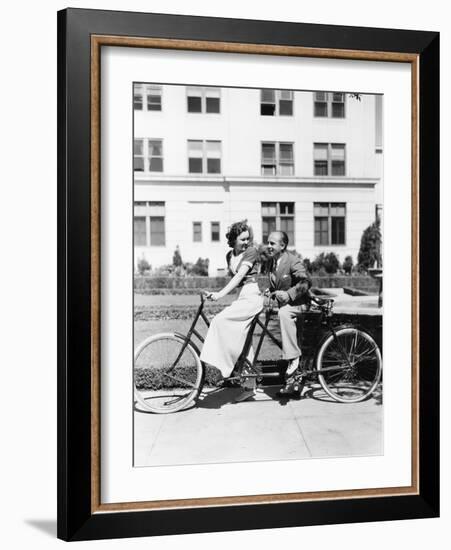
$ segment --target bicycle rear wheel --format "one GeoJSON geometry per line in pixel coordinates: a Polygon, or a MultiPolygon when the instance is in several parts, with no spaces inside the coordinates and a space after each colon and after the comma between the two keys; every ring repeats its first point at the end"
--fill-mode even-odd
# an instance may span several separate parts
{"type": "Polygon", "coordinates": [[[197,397],[202,387],[204,370],[198,355],[192,345],[184,338],[172,333],[165,333],[150,337],[141,343],[135,351],[134,362],[134,391],[135,399],[143,409],[156,413],[170,413],[179,411],[189,406],[197,397]]]}
{"type": "Polygon", "coordinates": [[[335,400],[343,403],[358,402],[365,400],[374,392],[380,381],[382,370],[382,361],[379,347],[371,335],[365,331],[352,327],[342,327],[335,330],[335,335],[331,333],[327,335],[320,345],[315,360],[315,368],[318,373],[319,382],[326,393],[335,400]]]}

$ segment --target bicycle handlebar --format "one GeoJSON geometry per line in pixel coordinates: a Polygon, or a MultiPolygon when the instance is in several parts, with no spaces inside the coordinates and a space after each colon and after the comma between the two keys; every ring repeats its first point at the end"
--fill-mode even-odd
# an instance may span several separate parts
{"type": "Polygon", "coordinates": [[[203,290],[201,290],[199,294],[200,294],[200,300],[203,305],[205,301],[205,300],[209,298],[209,296],[213,293],[203,290]]]}

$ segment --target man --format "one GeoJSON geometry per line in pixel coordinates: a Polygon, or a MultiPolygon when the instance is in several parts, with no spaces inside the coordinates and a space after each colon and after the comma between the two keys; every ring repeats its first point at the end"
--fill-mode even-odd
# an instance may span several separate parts
{"type": "Polygon", "coordinates": [[[269,290],[278,302],[279,308],[278,314],[280,323],[283,358],[289,361],[286,373],[286,386],[280,390],[279,394],[285,396],[296,394],[298,390],[292,382],[292,376],[299,366],[301,351],[297,342],[297,336],[296,317],[301,310],[300,306],[308,301],[308,296],[311,283],[300,259],[287,251],[289,239],[286,233],[282,231],[276,231],[269,234],[267,250],[271,258],[269,278],[270,282],[269,290]]]}

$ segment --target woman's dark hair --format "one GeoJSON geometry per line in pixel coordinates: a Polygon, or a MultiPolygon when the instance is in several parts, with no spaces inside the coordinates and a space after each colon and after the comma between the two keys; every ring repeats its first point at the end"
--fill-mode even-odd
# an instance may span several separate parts
{"type": "Polygon", "coordinates": [[[251,226],[247,223],[247,219],[239,221],[232,224],[228,229],[226,234],[226,238],[228,242],[229,247],[233,248],[238,237],[242,232],[248,231],[249,233],[250,243],[253,239],[253,232],[251,226]]]}

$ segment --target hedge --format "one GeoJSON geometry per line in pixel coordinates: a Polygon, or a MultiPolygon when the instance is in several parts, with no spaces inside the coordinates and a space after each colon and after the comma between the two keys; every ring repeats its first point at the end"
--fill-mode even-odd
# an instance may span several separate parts
{"type": "MultiPolygon", "coordinates": [[[[193,294],[202,289],[218,290],[224,287],[229,280],[227,277],[166,277],[136,276],[134,279],[134,288],[135,292],[145,294],[164,294],[173,292],[180,293],[193,294]]],[[[378,294],[379,290],[379,281],[370,276],[361,275],[351,276],[334,275],[332,276],[311,276],[312,286],[319,288],[341,288],[345,287],[352,288],[366,292],[370,294],[378,294]]],[[[268,287],[268,276],[263,276],[258,279],[260,288],[264,289],[268,287]]]]}

